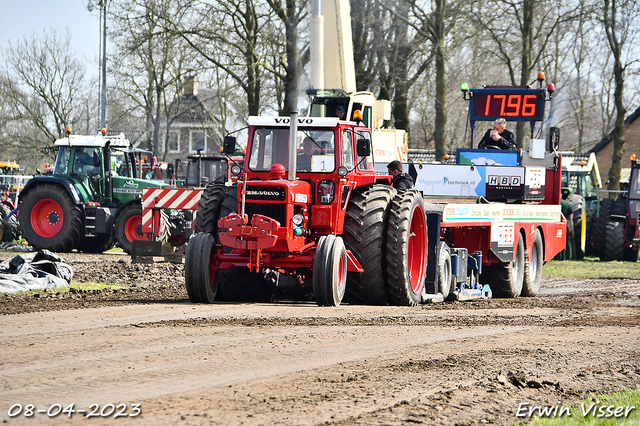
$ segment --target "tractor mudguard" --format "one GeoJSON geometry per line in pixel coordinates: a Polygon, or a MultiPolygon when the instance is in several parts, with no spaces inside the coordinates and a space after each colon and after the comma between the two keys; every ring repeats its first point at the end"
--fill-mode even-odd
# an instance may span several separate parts
{"type": "Polygon", "coordinates": [[[82,198],[75,187],[68,178],[57,177],[53,176],[35,176],[27,181],[23,189],[20,193],[20,196],[23,197],[33,188],[40,184],[47,183],[53,183],[58,184],[65,188],[73,200],[76,205],[82,205],[83,203],[82,198]]]}

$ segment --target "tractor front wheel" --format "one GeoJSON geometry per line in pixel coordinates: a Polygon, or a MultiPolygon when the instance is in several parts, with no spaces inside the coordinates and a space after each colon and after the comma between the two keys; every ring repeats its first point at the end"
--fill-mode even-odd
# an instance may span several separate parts
{"type": "Polygon", "coordinates": [[[84,236],[83,212],[73,201],[67,190],[60,186],[52,184],[43,184],[32,188],[22,197],[18,216],[22,235],[35,250],[45,249],[57,252],[70,252],[84,236]]]}
{"type": "Polygon", "coordinates": [[[341,302],[345,292],[347,272],[347,265],[346,250],[341,237],[333,235],[329,235],[320,237],[314,260],[313,269],[313,291],[316,302],[319,306],[338,306],[341,302]]]}
{"type": "Polygon", "coordinates": [[[215,248],[215,243],[214,238],[211,234],[205,233],[198,233],[191,237],[187,245],[185,260],[185,282],[189,300],[193,303],[213,303],[218,289],[217,278],[218,271],[211,271],[211,258],[215,248]]]}

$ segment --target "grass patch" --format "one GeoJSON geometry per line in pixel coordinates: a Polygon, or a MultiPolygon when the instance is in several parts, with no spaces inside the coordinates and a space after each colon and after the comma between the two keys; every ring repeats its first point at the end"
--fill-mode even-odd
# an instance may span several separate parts
{"type": "MultiPolygon", "coordinates": [[[[569,408],[571,416],[565,414],[561,417],[534,417],[528,422],[519,421],[512,425],[517,426],[531,425],[538,426],[630,426],[640,424],[640,389],[635,389],[627,391],[615,393],[611,395],[605,395],[599,394],[591,396],[575,406],[569,408]],[[618,413],[619,417],[615,417],[617,407],[624,407],[618,413]],[[612,407],[610,411],[613,415],[609,415],[607,407],[612,407]],[[600,407],[604,407],[601,412],[600,407]],[[624,416],[625,411],[628,415],[624,416]],[[587,412],[586,416],[583,412],[587,412]]],[[[527,415],[530,408],[527,407],[527,415]]],[[[559,414],[560,409],[556,410],[559,414]]],[[[568,412],[564,409],[563,413],[568,412]]]]}
{"type": "Polygon", "coordinates": [[[550,261],[545,264],[542,273],[543,278],[569,278],[574,279],[623,278],[638,279],[640,276],[640,262],[620,262],[616,261],[606,262],[602,262],[595,258],[586,258],[581,261],[550,261]]]}

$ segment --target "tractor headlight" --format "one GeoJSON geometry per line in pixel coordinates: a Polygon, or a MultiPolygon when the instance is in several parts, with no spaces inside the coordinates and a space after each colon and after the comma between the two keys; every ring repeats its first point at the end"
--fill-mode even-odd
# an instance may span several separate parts
{"type": "Polygon", "coordinates": [[[231,166],[231,173],[234,177],[235,176],[239,175],[241,171],[241,167],[239,165],[235,164],[231,166]]]}
{"type": "Polygon", "coordinates": [[[304,219],[302,214],[295,214],[294,216],[293,214],[292,220],[293,224],[299,227],[300,225],[301,227],[303,223],[303,219],[304,219]]]}

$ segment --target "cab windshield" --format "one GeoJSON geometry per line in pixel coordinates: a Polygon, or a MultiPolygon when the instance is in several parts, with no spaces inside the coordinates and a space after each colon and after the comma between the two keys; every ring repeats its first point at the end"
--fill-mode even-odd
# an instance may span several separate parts
{"type": "MultiPolygon", "coordinates": [[[[333,129],[303,129],[297,131],[296,140],[297,172],[329,173],[335,171],[335,134],[333,129]]],[[[264,128],[255,128],[252,138],[252,144],[249,159],[249,169],[253,171],[261,171],[268,172],[273,164],[280,163],[288,172],[289,162],[289,128],[264,128]]]]}

